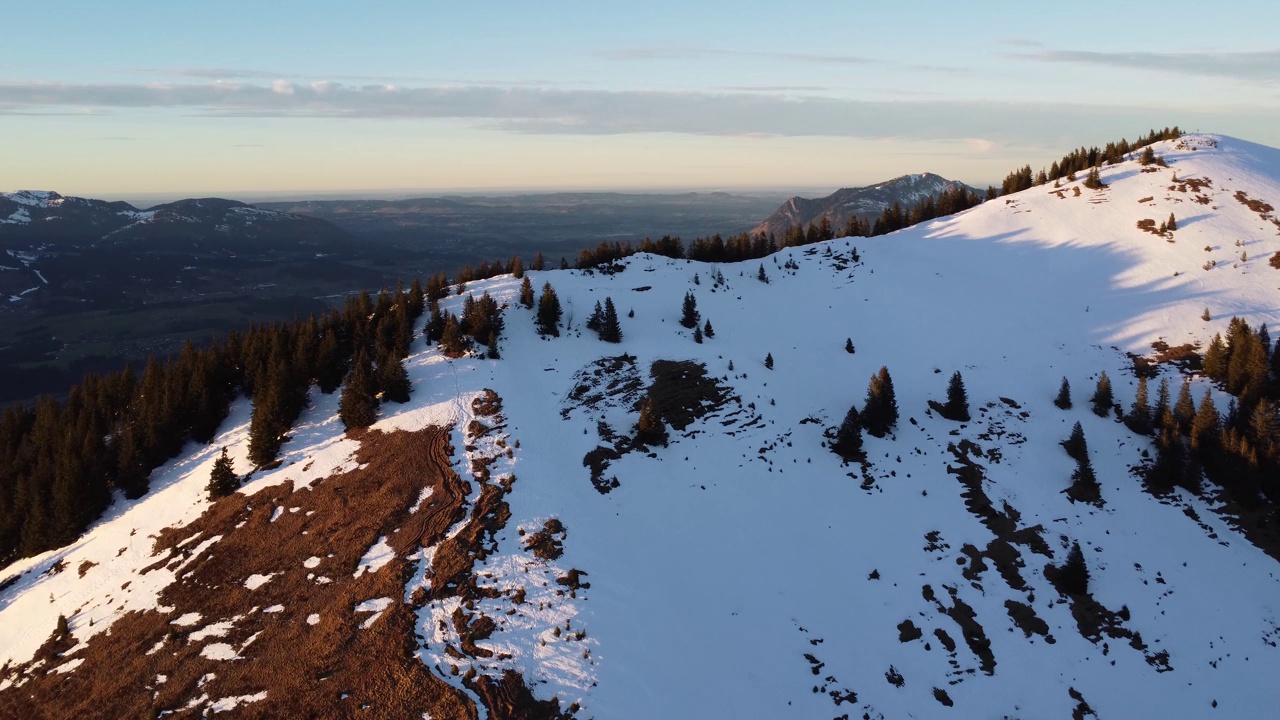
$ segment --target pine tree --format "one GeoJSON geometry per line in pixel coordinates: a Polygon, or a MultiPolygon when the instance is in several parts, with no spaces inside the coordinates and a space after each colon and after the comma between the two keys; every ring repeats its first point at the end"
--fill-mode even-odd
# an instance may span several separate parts
{"type": "Polygon", "coordinates": [[[620,324],[615,305],[610,297],[606,297],[599,332],[600,339],[606,342],[613,343],[620,343],[622,339],[622,335],[620,324]]]}
{"type": "Polygon", "coordinates": [[[854,346],[850,338],[846,338],[845,351],[850,354],[854,354],[855,350],[854,346]]]}
{"type": "Polygon", "coordinates": [[[522,258],[519,256],[515,256],[511,261],[511,273],[515,279],[519,279],[524,277],[524,267],[522,258]]]}
{"type": "Polygon", "coordinates": [[[687,292],[684,298],[682,306],[682,315],[680,324],[686,328],[691,329],[695,328],[698,324],[700,319],[700,314],[697,309],[696,300],[692,292],[687,292]]]}
{"type": "Polygon", "coordinates": [[[500,353],[498,345],[498,336],[496,330],[491,330],[486,344],[487,346],[487,350],[486,354],[489,359],[500,359],[500,353]]]}
{"type": "Polygon", "coordinates": [[[410,400],[411,384],[407,372],[402,363],[394,354],[388,353],[377,366],[377,383],[383,403],[389,402],[406,403],[410,400]]]}
{"type": "Polygon", "coordinates": [[[833,451],[846,461],[860,460],[863,456],[863,443],[861,419],[855,405],[851,406],[837,432],[835,440],[831,446],[833,451]]]}
{"type": "Polygon", "coordinates": [[[645,397],[640,406],[640,414],[636,429],[636,442],[645,445],[666,445],[668,441],[668,434],[664,423],[654,406],[652,398],[645,397]]]}
{"type": "Polygon", "coordinates": [[[757,278],[760,281],[764,283],[769,283],[769,278],[765,271],[763,264],[761,264],[758,269],[757,278]]]}
{"type": "Polygon", "coordinates": [[[527,308],[533,309],[535,301],[534,292],[532,287],[530,278],[525,276],[520,287],[520,303],[527,308]]]}
{"type": "Polygon", "coordinates": [[[1100,376],[1094,393],[1090,400],[1092,404],[1094,413],[1100,417],[1105,417],[1111,412],[1114,402],[1111,384],[1109,378],[1104,370],[1100,376]]]}
{"type": "Polygon", "coordinates": [[[696,344],[703,344],[703,335],[700,327],[695,327],[694,332],[693,338],[696,344]]]}
{"type": "Polygon", "coordinates": [[[603,319],[603,308],[601,302],[597,300],[593,311],[586,322],[585,327],[589,330],[599,333],[603,319]]]}
{"type": "Polygon", "coordinates": [[[366,353],[362,351],[357,354],[355,362],[345,381],[339,403],[339,417],[347,429],[361,429],[373,424],[377,420],[378,402],[376,395],[376,387],[373,368],[366,353]]]}
{"type": "Polygon", "coordinates": [[[1080,422],[1076,422],[1068,439],[1060,442],[1070,458],[1078,461],[1082,458],[1088,458],[1087,447],[1087,443],[1084,436],[1084,432],[1080,422]]]}
{"type": "Polygon", "coordinates": [[[1151,414],[1152,424],[1163,422],[1163,418],[1166,413],[1171,412],[1169,386],[1167,377],[1162,377],[1158,391],[1156,405],[1151,414]]]}
{"type": "Polygon", "coordinates": [[[1150,433],[1153,425],[1151,411],[1149,406],[1147,380],[1145,376],[1140,376],[1134,403],[1125,418],[1126,425],[1134,432],[1145,435],[1150,433]]]}
{"type": "Polygon", "coordinates": [[[967,394],[960,371],[956,371],[950,378],[947,393],[947,400],[943,407],[942,417],[956,421],[968,421],[970,417],[967,394]]]}
{"type": "Polygon", "coordinates": [[[1178,230],[1176,219],[1173,213],[1171,212],[1168,219],[1166,223],[1167,230],[1171,232],[1178,230]]]}
{"type": "Polygon", "coordinates": [[[545,262],[543,255],[540,252],[536,254],[530,268],[535,271],[540,271],[544,270],[545,262]]]}
{"type": "Polygon", "coordinates": [[[469,349],[469,343],[463,332],[459,319],[451,313],[447,313],[444,318],[443,329],[441,334],[440,345],[441,352],[447,357],[456,358],[464,354],[469,349]]]}
{"type": "Polygon", "coordinates": [[[711,323],[708,318],[705,322],[703,330],[703,334],[708,338],[714,338],[715,334],[711,323]]]}
{"type": "Polygon", "coordinates": [[[1192,451],[1203,457],[1217,448],[1217,443],[1221,429],[1219,416],[1214,403],[1211,389],[1206,388],[1204,396],[1192,422],[1190,433],[1190,442],[1192,451]]]}
{"type": "Polygon", "coordinates": [[[1073,407],[1072,403],[1068,378],[1063,377],[1059,392],[1053,403],[1059,408],[1065,410],[1073,407]]]}
{"type": "Polygon", "coordinates": [[[882,367],[877,374],[873,375],[869,383],[866,400],[861,414],[864,430],[876,437],[884,437],[896,423],[898,418],[898,409],[892,380],[886,367],[882,367]]]}
{"type": "Polygon", "coordinates": [[[771,353],[767,353],[764,363],[766,368],[772,370],[774,366],[774,361],[771,353]]]}
{"type": "Polygon", "coordinates": [[[206,489],[211,501],[227,496],[235,492],[240,487],[240,479],[234,471],[232,462],[228,455],[227,448],[223,447],[220,456],[215,460],[206,489]]]}
{"type": "Polygon", "coordinates": [[[1184,435],[1190,432],[1191,425],[1196,413],[1196,408],[1191,396],[1190,383],[1189,379],[1184,379],[1175,405],[1173,409],[1173,416],[1179,433],[1184,435]]]}
{"type": "Polygon", "coordinates": [[[559,333],[558,324],[563,314],[556,293],[548,281],[544,286],[539,300],[536,321],[537,330],[540,335],[558,337],[559,333]]]}
{"type": "Polygon", "coordinates": [[[1065,561],[1061,566],[1054,568],[1055,572],[1046,574],[1057,589],[1063,594],[1080,596],[1088,594],[1089,572],[1079,543],[1074,543],[1065,561]]]}
{"type": "Polygon", "coordinates": [[[1222,382],[1226,380],[1228,369],[1228,362],[1227,349],[1220,333],[1216,333],[1205,353],[1203,363],[1203,370],[1205,375],[1214,380],[1222,382]]]}

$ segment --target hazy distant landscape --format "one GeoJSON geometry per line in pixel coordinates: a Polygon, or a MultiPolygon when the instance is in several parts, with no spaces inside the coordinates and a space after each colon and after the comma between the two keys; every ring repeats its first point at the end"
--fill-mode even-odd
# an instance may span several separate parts
{"type": "MultiPolygon", "coordinates": [[[[9,253],[0,263],[0,291],[11,300],[0,305],[0,403],[31,402],[41,393],[62,394],[86,372],[116,369],[129,361],[139,367],[147,355],[173,353],[187,340],[200,344],[234,329],[322,314],[349,293],[382,288],[443,271],[451,276],[465,265],[542,254],[553,264],[603,240],[637,242],[647,236],[676,235],[686,237],[745,231],[775,210],[786,198],[712,192],[668,194],[562,193],[493,197],[444,197],[389,201],[347,200],[253,204],[259,209],[292,214],[294,218],[266,232],[249,225],[226,225],[226,218],[253,217],[249,209],[227,210],[213,201],[182,201],[144,209],[101,201],[57,200],[32,222],[0,222],[0,241],[9,253]]],[[[0,196],[0,217],[24,218],[38,209],[0,196]]]]}

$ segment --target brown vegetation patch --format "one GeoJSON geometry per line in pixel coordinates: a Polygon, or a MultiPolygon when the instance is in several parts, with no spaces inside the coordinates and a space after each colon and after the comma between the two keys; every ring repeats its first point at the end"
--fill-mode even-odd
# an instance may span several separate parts
{"type": "Polygon", "coordinates": [[[83,578],[89,569],[99,564],[95,562],[86,560],[79,565],[77,570],[78,574],[78,577],[83,578]]]}
{"type": "Polygon", "coordinates": [[[1270,266],[1276,269],[1280,269],[1280,250],[1272,255],[1269,261],[1270,266]]]}
{"type": "Polygon", "coordinates": [[[1152,347],[1156,354],[1153,360],[1157,363],[1172,364],[1186,371],[1198,371],[1201,367],[1202,359],[1198,351],[1200,347],[1198,343],[1190,343],[1177,346],[1171,346],[1163,340],[1158,340],[1152,343],[1152,347]]]}
{"type": "Polygon", "coordinates": [[[556,518],[551,518],[545,522],[542,529],[528,536],[525,541],[525,547],[536,556],[544,560],[553,561],[562,556],[563,552],[562,540],[566,537],[566,531],[562,523],[556,518]]]}
{"type": "Polygon", "coordinates": [[[1269,214],[1274,211],[1274,207],[1268,203],[1257,199],[1249,198],[1247,194],[1243,191],[1236,191],[1234,198],[1251,210],[1264,216],[1269,214]]]}
{"type": "Polygon", "coordinates": [[[705,365],[691,361],[656,360],[651,366],[650,373],[653,381],[648,390],[648,395],[663,420],[678,430],[683,430],[696,420],[721,407],[729,397],[728,389],[721,385],[715,378],[708,376],[705,365]]]}
{"type": "Polygon", "coordinates": [[[1139,230],[1150,233],[1159,237],[1171,237],[1172,234],[1167,231],[1161,232],[1155,220],[1147,218],[1137,221],[1136,225],[1139,230]]]}
{"type": "Polygon", "coordinates": [[[1139,199],[1138,202],[1140,204],[1144,204],[1154,201],[1154,196],[1149,196],[1139,199]]]}
{"type": "Polygon", "coordinates": [[[1050,633],[1048,623],[1036,615],[1034,608],[1028,605],[1012,600],[1006,600],[1005,605],[1010,617],[1018,628],[1022,630],[1028,639],[1034,634],[1042,636],[1048,644],[1054,644],[1056,641],[1050,633]]]}
{"type": "Polygon", "coordinates": [[[631,407],[640,397],[645,386],[636,365],[636,357],[625,354],[619,356],[600,358],[575,373],[572,387],[561,410],[561,416],[567,419],[575,409],[583,408],[590,409],[612,405],[631,407]]]}
{"type": "Polygon", "coordinates": [[[416,613],[403,600],[405,582],[413,568],[401,553],[379,571],[353,575],[367,549],[383,536],[393,539],[392,547],[406,548],[406,534],[425,545],[439,540],[461,511],[461,482],[450,469],[447,429],[430,428],[417,432],[365,433],[355,457],[364,467],[314,483],[309,491],[294,493],[291,484],[268,488],[248,497],[237,494],[219,501],[191,525],[162,531],[155,545],[164,565],[184,557],[178,543],[199,533],[223,538],[184,569],[184,574],[161,593],[158,604],[175,610],[132,612],[119,619],[108,633],[97,635],[78,654],[85,662],[71,674],[35,673],[24,686],[0,694],[0,713],[16,717],[153,717],[161,711],[176,711],[196,699],[195,711],[220,698],[267,692],[266,698],[244,707],[250,714],[263,717],[402,717],[473,718],[477,712],[467,697],[429,672],[416,655],[416,613]],[[220,621],[231,621],[232,627],[220,636],[191,641],[193,631],[220,621]],[[391,602],[379,616],[353,610],[359,603],[384,596],[391,602]],[[214,660],[201,653],[213,643],[222,643],[236,659],[214,660]],[[412,517],[408,512],[425,486],[434,488],[429,504],[412,517]],[[193,612],[202,616],[197,626],[173,626],[172,618],[193,612]],[[251,591],[243,584],[250,574],[272,574],[271,580],[251,591]],[[269,521],[277,506],[300,508],[269,521]],[[313,570],[302,564],[312,555],[322,560],[313,570]],[[282,605],[281,612],[266,613],[262,609],[282,605]]]}

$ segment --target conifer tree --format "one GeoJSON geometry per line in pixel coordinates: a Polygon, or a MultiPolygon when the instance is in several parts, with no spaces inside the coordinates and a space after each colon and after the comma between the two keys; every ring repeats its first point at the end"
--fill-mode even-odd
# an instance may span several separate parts
{"type": "Polygon", "coordinates": [[[215,460],[206,489],[211,501],[227,496],[235,492],[240,486],[240,479],[234,471],[232,462],[228,455],[227,448],[223,446],[220,456],[215,460]]]}
{"type": "Polygon", "coordinates": [[[529,277],[525,276],[520,287],[520,303],[527,308],[532,309],[535,301],[533,288],[529,277]]]}
{"type": "Polygon", "coordinates": [[[761,264],[758,269],[757,278],[760,282],[769,283],[769,278],[765,271],[763,264],[761,264]]]}
{"type": "Polygon", "coordinates": [[[654,406],[652,398],[646,397],[640,405],[640,414],[636,429],[636,442],[645,445],[666,445],[668,441],[668,434],[664,423],[654,406]]]}
{"type": "Polygon", "coordinates": [[[708,338],[714,338],[715,334],[711,323],[709,319],[705,321],[703,330],[703,334],[708,338]]]}
{"type": "Polygon", "coordinates": [[[337,334],[331,326],[325,331],[317,348],[316,367],[316,379],[322,393],[331,394],[339,387],[347,370],[347,361],[342,350],[337,334]]]}
{"type": "Polygon", "coordinates": [[[845,351],[850,354],[854,354],[855,350],[854,346],[850,338],[846,338],[845,351]]]}
{"type": "Polygon", "coordinates": [[[536,323],[538,333],[544,336],[559,337],[558,324],[561,318],[562,312],[558,297],[548,281],[544,286],[539,300],[536,323]]]}
{"type": "Polygon", "coordinates": [[[496,330],[491,330],[486,344],[487,348],[486,354],[489,359],[500,359],[500,353],[498,345],[498,336],[496,330]]]}
{"type": "Polygon", "coordinates": [[[511,261],[511,273],[515,279],[519,279],[524,277],[524,267],[522,258],[519,256],[515,256],[511,261]]]}
{"type": "Polygon", "coordinates": [[[1173,213],[1171,212],[1168,219],[1166,223],[1167,230],[1171,232],[1178,230],[1176,219],[1173,213]]]}
{"type": "Polygon", "coordinates": [[[1226,380],[1228,369],[1227,361],[1228,361],[1226,345],[1223,340],[1220,333],[1216,333],[1205,353],[1203,364],[1204,374],[1214,380],[1222,382],[1226,380]]]}
{"type": "Polygon", "coordinates": [[[599,333],[603,319],[603,308],[601,302],[597,300],[593,311],[586,322],[585,327],[589,330],[599,333]]]}
{"type": "Polygon", "coordinates": [[[1167,377],[1162,377],[1158,391],[1156,406],[1154,408],[1151,414],[1152,423],[1162,423],[1164,415],[1171,411],[1169,386],[1167,377]]]}
{"type": "Polygon", "coordinates": [[[377,383],[383,403],[389,402],[406,403],[410,400],[411,384],[407,372],[401,360],[389,352],[377,366],[377,383]]]}
{"type": "Polygon", "coordinates": [[[694,332],[693,338],[695,343],[699,344],[703,344],[703,335],[700,327],[695,327],[694,332]]]}
{"type": "Polygon", "coordinates": [[[892,380],[886,367],[882,367],[870,380],[866,398],[861,415],[864,429],[875,437],[884,437],[896,423],[898,418],[898,409],[892,380]]]}
{"type": "Polygon", "coordinates": [[[545,261],[543,256],[540,252],[536,254],[530,268],[535,271],[542,271],[545,267],[545,261]]]}
{"type": "Polygon", "coordinates": [[[1173,417],[1177,425],[1178,432],[1184,435],[1190,432],[1191,425],[1196,413],[1196,408],[1191,396],[1190,381],[1184,378],[1177,401],[1173,409],[1173,417]]]}
{"type": "Polygon", "coordinates": [[[1140,376],[1134,403],[1125,417],[1125,423],[1134,432],[1145,435],[1150,433],[1152,429],[1152,419],[1151,410],[1149,406],[1147,380],[1145,376],[1140,376]]]}
{"type": "Polygon", "coordinates": [[[1060,442],[1070,458],[1078,461],[1082,458],[1088,458],[1087,447],[1087,443],[1084,436],[1084,432],[1080,422],[1076,422],[1073,427],[1068,439],[1060,442]]]}
{"type": "Polygon", "coordinates": [[[1051,573],[1046,572],[1046,576],[1050,576],[1055,588],[1065,595],[1084,595],[1088,594],[1089,572],[1079,543],[1074,543],[1065,561],[1061,566],[1054,568],[1055,572],[1051,573]]]}
{"type": "Polygon", "coordinates": [[[955,421],[968,421],[970,417],[967,394],[960,371],[955,371],[950,379],[947,392],[947,399],[942,412],[943,417],[955,421]]]}
{"type": "Polygon", "coordinates": [[[371,425],[377,420],[378,402],[376,395],[377,388],[373,369],[365,351],[360,351],[344,383],[339,403],[339,417],[347,429],[361,429],[371,425]]]}
{"type": "Polygon", "coordinates": [[[684,328],[693,329],[698,325],[700,318],[700,314],[697,309],[696,300],[692,292],[687,292],[684,298],[682,306],[682,315],[680,323],[684,328]]]}
{"type": "Polygon", "coordinates": [[[766,368],[772,370],[774,366],[774,361],[771,353],[767,353],[764,363],[766,368]]]}
{"type": "Polygon", "coordinates": [[[1068,378],[1063,377],[1059,392],[1053,403],[1059,408],[1065,410],[1073,407],[1072,403],[1068,378]]]}
{"type": "Polygon", "coordinates": [[[610,297],[606,297],[604,306],[602,319],[600,325],[599,336],[601,340],[611,343],[620,343],[622,339],[622,335],[620,324],[615,305],[610,297]]]}
{"type": "Polygon", "coordinates": [[[469,348],[469,343],[463,332],[459,319],[451,313],[447,313],[444,317],[443,328],[440,341],[440,349],[445,356],[455,358],[464,354],[469,348]]]}
{"type": "Polygon", "coordinates": [[[846,461],[853,461],[863,458],[863,447],[862,426],[859,414],[855,406],[851,406],[844,419],[837,431],[835,440],[832,445],[832,450],[846,461]]]}
{"type": "Polygon", "coordinates": [[[1203,457],[1217,448],[1217,443],[1221,429],[1219,416],[1214,403],[1211,389],[1207,388],[1191,425],[1190,436],[1190,443],[1192,451],[1203,457]]]}
{"type": "Polygon", "coordinates": [[[1146,481],[1155,492],[1164,493],[1185,482],[1184,477],[1188,473],[1186,453],[1183,441],[1170,414],[1166,414],[1167,423],[1163,423],[1157,443],[1157,453],[1155,461],[1146,474],[1146,481]]]}
{"type": "Polygon", "coordinates": [[[1110,381],[1105,371],[1103,371],[1100,376],[1096,386],[1095,392],[1090,399],[1093,407],[1093,412],[1100,417],[1106,417],[1111,411],[1114,403],[1114,399],[1110,381]]]}

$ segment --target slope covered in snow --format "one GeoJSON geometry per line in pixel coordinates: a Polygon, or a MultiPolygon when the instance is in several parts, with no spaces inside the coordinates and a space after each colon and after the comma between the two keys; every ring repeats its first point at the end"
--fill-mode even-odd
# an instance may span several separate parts
{"type": "MultiPolygon", "coordinates": [[[[1155,498],[1132,472],[1153,445],[1112,418],[1093,415],[1084,400],[1101,370],[1113,378],[1118,402],[1129,405],[1136,385],[1128,352],[1151,355],[1153,342],[1205,344],[1235,314],[1255,325],[1280,322],[1280,273],[1267,263],[1280,248],[1280,226],[1253,200],[1280,203],[1280,150],[1205,134],[1156,145],[1168,168],[1128,162],[1102,169],[1103,189],[1042,186],[888,236],[837,240],[781,252],[762,261],[714,265],[637,254],[618,273],[530,272],[536,288],[550,281],[566,311],[560,338],[539,337],[509,275],[468,286],[507,303],[501,360],[449,359],[418,341],[408,363],[414,398],[384,407],[383,432],[451,426],[452,468],[474,483],[457,500],[467,512],[428,548],[400,542],[447,492],[448,483],[406,488],[392,528],[370,528],[343,568],[317,550],[295,566],[235,568],[239,575],[209,576],[241,513],[251,529],[289,521],[290,544],[323,519],[305,508],[329,486],[361,477],[361,438],[343,435],[334,397],[315,390],[277,469],[257,473],[241,493],[210,508],[202,493],[217,447],[226,446],[244,469],[248,403],[238,403],[219,438],[156,471],[150,496],[115,511],[72,546],[7,568],[0,598],[0,700],[22,710],[23,693],[54,670],[72,683],[112,627],[134,627],[125,611],[143,608],[190,633],[155,651],[191,653],[218,667],[167,699],[167,708],[253,710],[288,700],[265,679],[236,689],[218,684],[251,673],[258,634],[240,638],[235,627],[262,628],[292,610],[280,603],[217,617],[159,603],[168,587],[215,577],[236,593],[280,593],[294,571],[313,584],[390,583],[404,592],[353,597],[341,622],[373,632],[411,609],[417,656],[434,676],[497,717],[503,713],[471,680],[518,670],[537,698],[555,698],[582,717],[1269,717],[1280,698],[1272,677],[1280,667],[1277,561],[1235,530],[1212,490],[1155,498]],[[823,445],[881,365],[892,372],[902,416],[889,438],[865,438],[869,466],[845,465],[823,445]],[[641,394],[656,381],[695,396],[665,447],[627,451],[641,394]],[[1102,491],[1101,508],[1065,496],[1074,464],[1059,445],[1077,421],[1083,426],[1102,491]],[[434,556],[466,538],[478,539],[468,598],[445,593],[434,556]],[[1061,563],[1074,542],[1085,551],[1091,601],[1068,599],[1045,578],[1045,565],[1061,563]],[[964,376],[974,420],[950,422],[929,411],[955,370],[964,376]],[[622,344],[604,344],[583,327],[594,305],[608,296],[622,314],[622,344]],[[700,343],[678,321],[686,291],[715,332],[700,343]],[[74,644],[27,666],[61,616],[66,616],[74,644]],[[497,495],[511,516],[483,527],[481,507],[497,495]],[[1075,389],[1075,410],[1060,410],[1052,403],[1063,376],[1075,389]],[[1161,235],[1141,228],[1173,213],[1178,229],[1161,235]],[[487,388],[500,398],[501,411],[483,413],[487,388]]],[[[335,631],[322,613],[291,630],[322,644],[335,631]]],[[[441,303],[457,312],[463,297],[441,303]]]]}

